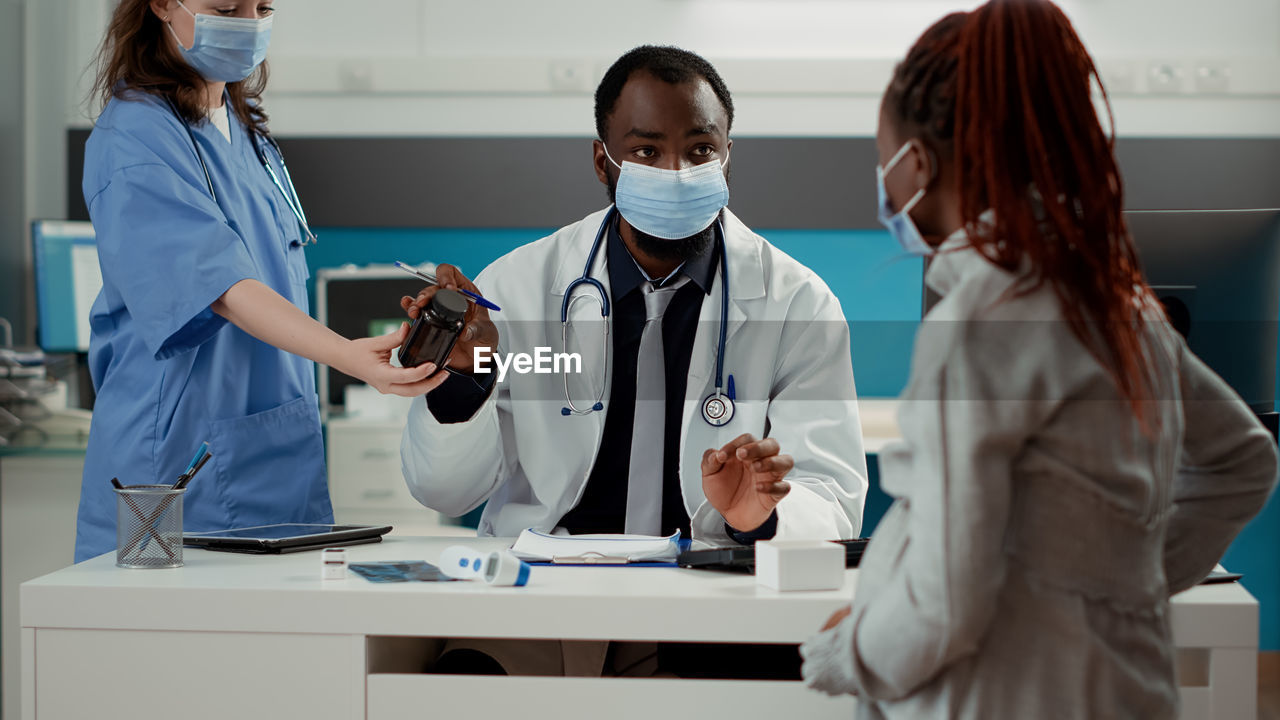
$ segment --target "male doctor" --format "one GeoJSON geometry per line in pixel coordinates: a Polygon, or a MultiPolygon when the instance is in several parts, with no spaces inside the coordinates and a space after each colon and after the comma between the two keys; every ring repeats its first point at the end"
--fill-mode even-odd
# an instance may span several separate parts
{"type": "MultiPolygon", "coordinates": [[[[425,400],[413,403],[402,443],[403,472],[413,495],[426,506],[456,517],[488,501],[478,527],[481,535],[513,536],[530,527],[545,531],[668,534],[676,530],[714,544],[748,543],[766,538],[849,538],[859,536],[867,480],[846,323],[837,300],[818,276],[756,235],[727,209],[733,101],[717,71],[700,56],[676,48],[643,46],[626,53],[607,71],[595,95],[594,169],[614,205],[496,260],[471,283],[450,265],[437,268],[440,287],[473,289],[503,308],[495,314],[473,305],[461,338],[425,400]],[[537,354],[539,347],[578,355],[551,374],[534,372],[511,357],[537,354]],[[568,311],[567,344],[563,342],[562,308],[568,311]]],[[[439,289],[430,288],[401,303],[413,318],[439,289]]]]}

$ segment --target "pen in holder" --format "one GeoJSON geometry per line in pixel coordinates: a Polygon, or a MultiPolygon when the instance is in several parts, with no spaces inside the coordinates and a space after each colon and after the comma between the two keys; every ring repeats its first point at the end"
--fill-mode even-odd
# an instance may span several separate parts
{"type": "Polygon", "coordinates": [[[114,482],[117,499],[117,566],[127,568],[174,568],[183,566],[182,545],[182,499],[185,489],[166,485],[119,486],[114,482]]]}
{"type": "Polygon", "coordinates": [[[182,497],[186,487],[212,456],[207,443],[201,444],[184,473],[171,486],[151,485],[123,486],[117,478],[112,478],[111,483],[117,495],[117,566],[129,568],[170,568],[182,566],[183,521],[182,516],[182,497]]]}

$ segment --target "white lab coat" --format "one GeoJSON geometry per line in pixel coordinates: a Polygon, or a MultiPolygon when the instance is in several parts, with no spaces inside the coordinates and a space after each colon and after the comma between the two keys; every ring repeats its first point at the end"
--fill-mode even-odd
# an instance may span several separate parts
{"type": "MultiPolygon", "coordinates": [[[[778,538],[850,538],[858,535],[868,483],[851,365],[848,326],[835,296],[813,272],[767,243],[726,210],[723,217],[731,289],[725,373],[734,375],[738,399],[735,418],[726,426],[714,429],[701,418],[702,400],[713,391],[722,296],[720,272],[702,304],[689,370],[680,451],[681,486],[694,537],[712,543],[729,543],[722,516],[704,498],[700,465],[704,450],[720,447],[742,433],[775,437],[796,466],[787,478],[793,489],[778,507],[778,538]]],[[[456,517],[489,500],[478,527],[481,535],[514,536],[528,526],[550,532],[581,497],[601,443],[610,379],[601,360],[606,337],[596,302],[578,301],[572,306],[573,349],[582,355],[582,373],[570,375],[570,387],[578,407],[589,406],[603,386],[605,411],[566,417],[563,375],[508,373],[481,408],[465,423],[440,424],[422,399],[413,402],[402,442],[403,472],[411,492],[424,505],[456,517]]],[[[538,346],[562,350],[560,314],[563,292],[581,273],[606,211],[600,211],[497,260],[474,279],[479,289],[504,309],[491,315],[500,333],[499,351],[533,353],[538,346]]],[[[591,275],[609,289],[605,247],[598,252],[591,275]]]]}

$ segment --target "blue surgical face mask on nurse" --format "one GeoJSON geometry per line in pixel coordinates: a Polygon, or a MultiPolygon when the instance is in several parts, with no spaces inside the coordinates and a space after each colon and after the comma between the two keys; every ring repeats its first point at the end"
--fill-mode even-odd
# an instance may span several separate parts
{"type": "Polygon", "coordinates": [[[906,252],[913,255],[928,256],[934,254],[934,248],[924,240],[910,214],[927,193],[925,188],[920,189],[895,213],[886,187],[885,178],[894,168],[915,146],[909,142],[904,144],[883,167],[877,166],[878,209],[878,219],[890,232],[906,252]]]}
{"type": "Polygon", "coordinates": [[[244,18],[194,13],[180,0],[178,5],[194,19],[192,44],[190,48],[185,47],[170,23],[166,22],[185,60],[207,80],[213,82],[239,82],[248,77],[265,59],[270,39],[273,15],[260,18],[244,18]]]}
{"type": "Polygon", "coordinates": [[[724,171],[728,161],[720,162],[711,161],[678,170],[670,170],[627,161],[620,164],[613,160],[606,145],[604,150],[609,162],[619,169],[619,176],[613,193],[615,206],[627,223],[640,232],[661,240],[677,240],[691,237],[708,228],[728,203],[729,193],[724,171]]]}

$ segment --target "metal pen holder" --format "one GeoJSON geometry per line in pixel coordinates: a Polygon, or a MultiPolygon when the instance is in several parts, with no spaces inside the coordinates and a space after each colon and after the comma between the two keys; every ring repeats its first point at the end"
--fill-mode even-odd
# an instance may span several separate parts
{"type": "Polygon", "coordinates": [[[117,503],[117,566],[124,568],[174,568],[183,566],[182,544],[183,508],[182,496],[186,489],[175,489],[167,485],[134,485],[116,489],[117,503]]]}

